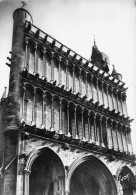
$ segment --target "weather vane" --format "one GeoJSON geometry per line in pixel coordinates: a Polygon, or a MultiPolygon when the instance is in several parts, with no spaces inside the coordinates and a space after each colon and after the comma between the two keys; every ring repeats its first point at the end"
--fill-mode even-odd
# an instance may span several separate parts
{"type": "Polygon", "coordinates": [[[23,8],[27,5],[25,1],[21,1],[22,5],[22,9],[23,8]]]}

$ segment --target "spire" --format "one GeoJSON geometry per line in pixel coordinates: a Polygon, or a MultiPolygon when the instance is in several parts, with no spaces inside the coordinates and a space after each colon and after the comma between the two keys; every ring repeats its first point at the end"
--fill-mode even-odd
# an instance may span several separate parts
{"type": "Polygon", "coordinates": [[[122,75],[116,71],[115,66],[116,65],[112,65],[113,67],[113,69],[111,75],[115,78],[122,81],[122,75]]]}
{"type": "Polygon", "coordinates": [[[7,87],[5,87],[3,94],[1,99],[3,100],[3,99],[7,98],[7,87]]]}

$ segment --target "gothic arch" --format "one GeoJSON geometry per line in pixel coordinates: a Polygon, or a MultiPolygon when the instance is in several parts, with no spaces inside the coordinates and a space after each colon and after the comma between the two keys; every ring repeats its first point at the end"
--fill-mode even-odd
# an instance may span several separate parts
{"type": "Polygon", "coordinates": [[[65,182],[64,183],[65,176],[65,172],[63,163],[59,157],[53,150],[48,147],[43,147],[36,150],[32,150],[29,154],[26,161],[26,166],[24,170],[25,174],[25,179],[24,183],[25,195],[37,194],[41,194],[41,190],[42,192],[44,191],[48,194],[50,195],[54,193],[53,192],[52,190],[57,190],[56,188],[61,191],[64,191],[63,187],[65,182]],[[59,185],[59,189],[58,187],[59,185]]]}
{"type": "Polygon", "coordinates": [[[119,195],[121,194],[124,195],[133,195],[135,191],[135,177],[131,169],[126,166],[122,166],[121,168],[117,170],[117,177],[118,187],[119,195]]]}
{"type": "Polygon", "coordinates": [[[75,195],[80,193],[82,195],[82,194],[87,195],[91,193],[97,195],[95,194],[99,194],[101,192],[102,195],[117,195],[117,190],[115,182],[113,177],[111,173],[107,167],[101,161],[95,157],[91,155],[84,155],[86,156],[81,156],[76,159],[70,166],[68,170],[68,175],[66,185],[66,191],[70,192],[70,195],[75,195]],[[82,185],[76,190],[78,191],[72,192],[72,187],[75,181],[76,181],[77,184],[77,180],[79,180],[78,185],[78,186],[82,185]],[[96,187],[95,189],[91,189],[90,185],[96,185],[96,187]],[[81,192],[77,190],[79,190],[80,188],[81,192]],[[99,188],[99,193],[98,191],[99,188]],[[70,191],[71,189],[71,193],[70,191]]]}

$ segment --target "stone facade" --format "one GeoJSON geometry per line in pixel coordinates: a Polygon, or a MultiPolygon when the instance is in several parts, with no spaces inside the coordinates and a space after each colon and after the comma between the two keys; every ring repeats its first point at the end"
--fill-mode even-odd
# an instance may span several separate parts
{"type": "Polygon", "coordinates": [[[69,195],[87,195],[91,194],[96,195],[132,195],[136,194],[135,185],[135,156],[132,149],[130,124],[131,120],[128,116],[126,102],[126,89],[122,80],[122,75],[116,72],[115,67],[111,75],[109,73],[109,59],[107,55],[99,51],[95,43],[92,49],[91,61],[87,60],[47,34],[35,26],[33,24],[32,18],[28,11],[23,8],[18,8],[13,15],[14,23],[11,62],[10,68],[9,89],[8,96],[1,100],[0,114],[1,118],[0,125],[0,152],[1,180],[0,191],[2,195],[69,195]]]}

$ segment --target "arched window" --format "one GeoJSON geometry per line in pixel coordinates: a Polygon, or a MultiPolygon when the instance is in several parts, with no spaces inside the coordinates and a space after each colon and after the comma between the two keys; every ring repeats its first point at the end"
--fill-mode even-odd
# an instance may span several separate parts
{"type": "Polygon", "coordinates": [[[32,118],[33,104],[33,92],[30,88],[26,88],[25,94],[24,105],[24,119],[26,122],[26,123],[30,124],[32,122],[32,118]]]}

